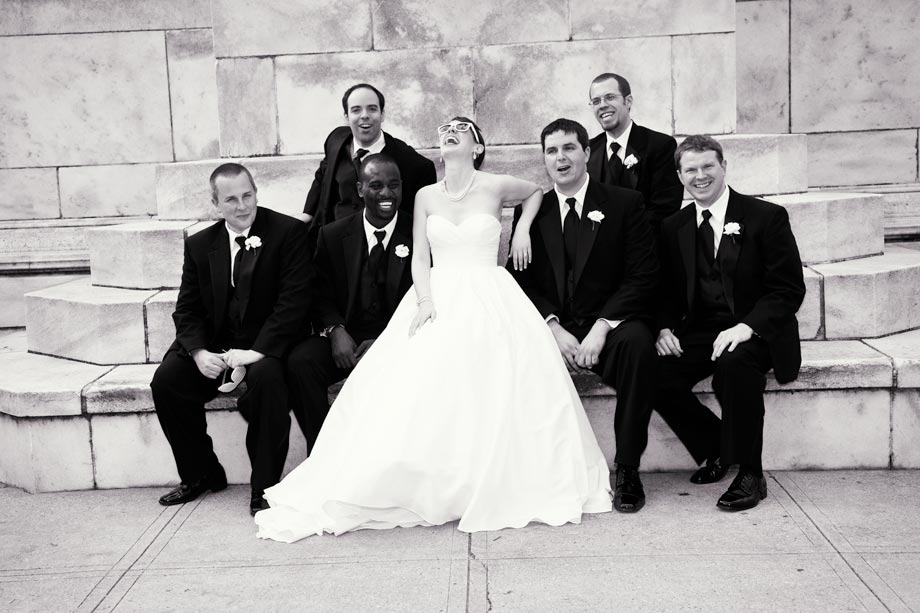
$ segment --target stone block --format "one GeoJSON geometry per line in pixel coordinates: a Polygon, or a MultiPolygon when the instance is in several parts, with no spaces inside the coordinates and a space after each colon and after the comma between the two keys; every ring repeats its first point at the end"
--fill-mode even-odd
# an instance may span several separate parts
{"type": "Polygon", "coordinates": [[[920,20],[920,6],[912,0],[890,0],[882,5],[871,3],[840,3],[829,0],[792,3],[791,25],[791,95],[793,132],[816,132],[900,128],[920,125],[920,72],[915,69],[920,63],[920,48],[916,44],[917,27],[920,20]]]}
{"type": "Polygon", "coordinates": [[[920,439],[920,390],[914,389],[897,391],[893,396],[892,409],[892,468],[909,468],[916,469],[920,468],[920,447],[917,443],[920,439]]]}
{"type": "Polygon", "coordinates": [[[217,90],[212,30],[173,30],[166,34],[174,152],[176,160],[195,160],[220,156],[217,90]]]}
{"type": "Polygon", "coordinates": [[[146,301],[144,306],[147,338],[147,361],[154,363],[160,362],[176,337],[175,325],[172,318],[178,295],[178,290],[166,290],[158,293],[146,301]]]}
{"type": "Polygon", "coordinates": [[[137,289],[174,288],[180,285],[183,257],[184,229],[194,223],[190,221],[150,221],[97,228],[87,230],[87,240],[90,250],[91,279],[94,285],[137,289]]]}
{"type": "Polygon", "coordinates": [[[569,7],[571,18],[573,39],[600,39],[646,37],[717,32],[733,32],[735,28],[735,3],[730,0],[719,0],[712,2],[704,0],[692,0],[675,3],[664,0],[654,0],[637,3],[599,3],[588,0],[571,0],[569,7]]]}
{"type": "Polygon", "coordinates": [[[5,60],[0,66],[0,78],[5,84],[0,97],[0,115],[9,118],[0,125],[0,165],[19,167],[138,163],[173,159],[164,36],[161,32],[122,32],[74,36],[0,37],[0,54],[5,60]]]}
{"type": "Polygon", "coordinates": [[[145,363],[146,357],[143,302],[155,292],[91,286],[88,280],[79,280],[28,294],[26,298],[28,345],[29,351],[99,364],[145,363]]]}
{"type": "Polygon", "coordinates": [[[136,365],[122,365],[114,367],[85,387],[83,394],[86,414],[109,414],[153,411],[153,404],[149,384],[157,367],[155,364],[138,364],[136,365]]]}
{"type": "Polygon", "coordinates": [[[863,342],[892,359],[896,375],[896,385],[900,388],[920,388],[920,330],[912,330],[884,337],[864,340],[863,342]]]}
{"type": "Polygon", "coordinates": [[[881,254],[884,249],[884,208],[881,196],[827,192],[809,192],[805,193],[771,196],[769,200],[786,208],[803,263],[807,264],[849,259],[881,254]]]}
{"type": "Polygon", "coordinates": [[[920,236],[920,183],[911,182],[903,184],[859,186],[851,191],[855,191],[878,194],[883,200],[885,209],[885,236],[889,239],[897,239],[912,238],[920,236]]]}
{"type": "Polygon", "coordinates": [[[769,135],[725,135],[717,136],[717,140],[722,144],[727,164],[727,181],[734,188],[743,193],[758,195],[803,192],[808,189],[808,179],[807,170],[809,157],[806,137],[801,135],[767,134],[769,135]]]}
{"type": "MultiPolygon", "coordinates": [[[[734,132],[736,119],[735,52],[735,34],[727,33],[684,36],[677,36],[672,39],[673,68],[671,78],[674,89],[673,96],[674,134],[724,134],[734,132]],[[705,71],[700,70],[701,65],[707,66],[705,71]]],[[[662,44],[656,39],[651,39],[654,44],[662,44]]]]}
{"type": "Polygon", "coordinates": [[[569,8],[564,0],[539,0],[535,2],[522,2],[518,0],[500,0],[490,3],[458,3],[451,0],[434,0],[424,3],[407,0],[378,2],[373,2],[373,49],[474,46],[546,41],[560,41],[569,39],[569,8]]]}
{"type": "MultiPolygon", "coordinates": [[[[636,38],[631,39],[550,43],[484,47],[473,50],[475,118],[482,129],[487,143],[514,144],[538,142],[541,128],[558,117],[567,117],[581,122],[591,134],[601,131],[588,103],[588,92],[591,80],[600,73],[613,71],[626,77],[630,82],[634,98],[631,114],[637,123],[668,134],[672,133],[671,46],[669,38],[636,38]]],[[[423,144],[435,146],[433,131],[423,144]]],[[[734,105],[734,91],[730,97],[734,105]]]]}
{"type": "MultiPolygon", "coordinates": [[[[482,168],[490,173],[507,174],[537,183],[545,191],[551,189],[553,184],[545,169],[541,147],[537,145],[522,145],[489,147],[482,168]]],[[[444,170],[439,165],[439,171],[444,170]]]]}
{"type": "Polygon", "coordinates": [[[55,491],[93,489],[94,485],[89,425],[84,417],[58,418],[15,418],[0,414],[0,481],[21,488],[31,493],[55,491]]]}
{"type": "Polygon", "coordinates": [[[93,365],[23,352],[0,352],[0,413],[17,417],[55,417],[80,415],[82,411],[81,393],[85,387],[109,371],[111,367],[93,365]]]}
{"type": "Polygon", "coordinates": [[[920,286],[920,252],[889,245],[884,255],[828,264],[813,265],[812,268],[824,277],[825,338],[861,338],[876,337],[906,330],[920,326],[920,295],[915,289],[920,286]]]}
{"type": "Polygon", "coordinates": [[[218,105],[220,124],[220,155],[225,156],[239,156],[277,153],[278,139],[274,65],[272,58],[232,58],[217,60],[218,105]]]}
{"type": "MultiPolygon", "coordinates": [[[[161,220],[216,219],[218,214],[211,202],[211,195],[208,180],[211,173],[223,160],[207,160],[203,161],[160,165],[157,172],[157,187],[158,215],[161,220]]],[[[305,199],[322,155],[257,158],[238,160],[249,169],[258,188],[259,205],[294,216],[302,212],[305,199]]]]}
{"type": "Polygon", "coordinates": [[[893,384],[893,373],[891,361],[888,357],[859,341],[814,341],[802,343],[802,366],[797,380],[789,384],[779,385],[772,377],[768,379],[767,389],[771,391],[794,390],[845,390],[861,388],[890,388],[893,384]]]}
{"type": "Polygon", "coordinates": [[[804,340],[823,339],[823,311],[822,307],[823,301],[823,282],[821,276],[809,268],[804,268],[803,272],[806,289],[806,295],[797,313],[800,339],[804,340]]]}
{"type": "Polygon", "coordinates": [[[0,285],[0,328],[21,327],[25,326],[26,318],[25,300],[24,295],[30,292],[43,289],[71,281],[83,276],[82,273],[70,274],[42,274],[32,274],[4,276],[0,285]]]}
{"type": "Polygon", "coordinates": [[[210,3],[206,0],[159,0],[155,3],[142,0],[128,0],[115,3],[91,0],[3,0],[4,19],[0,23],[0,35],[14,35],[37,34],[150,30],[159,30],[185,28],[203,28],[211,26],[210,3]]]}
{"type": "Polygon", "coordinates": [[[134,164],[130,165],[67,167],[59,169],[61,212],[63,217],[96,217],[150,215],[156,214],[155,184],[156,168],[155,164],[134,164]]]}
{"type": "Polygon", "coordinates": [[[808,183],[811,187],[914,182],[917,178],[917,129],[868,132],[843,132],[808,135],[809,162],[808,167],[808,183]]]}
{"type": "Polygon", "coordinates": [[[95,415],[90,418],[93,435],[92,443],[95,462],[95,472],[96,488],[146,487],[178,484],[179,480],[172,451],[154,412],[111,415],[95,415]]]}
{"type": "Polygon", "coordinates": [[[59,218],[61,214],[58,192],[56,171],[52,168],[22,168],[18,169],[0,169],[0,218],[5,219],[59,218]]]}
{"type": "Polygon", "coordinates": [[[788,3],[769,0],[755,0],[736,3],[736,54],[737,130],[741,133],[789,133],[789,7],[788,3]]]}
{"type": "Polygon", "coordinates": [[[276,81],[281,154],[321,152],[325,139],[333,128],[346,123],[340,98],[349,87],[359,81],[371,83],[385,95],[385,104],[383,129],[416,148],[437,146],[436,127],[454,115],[474,116],[473,75],[469,50],[464,48],[420,49],[379,52],[280,57],[276,59],[276,81]]]}
{"type": "Polygon", "coordinates": [[[254,3],[243,0],[213,0],[213,7],[215,51],[218,57],[259,56],[271,56],[365,50],[372,47],[372,28],[370,3],[363,0],[345,0],[334,3],[305,2],[298,0],[270,0],[266,2],[254,3]]]}

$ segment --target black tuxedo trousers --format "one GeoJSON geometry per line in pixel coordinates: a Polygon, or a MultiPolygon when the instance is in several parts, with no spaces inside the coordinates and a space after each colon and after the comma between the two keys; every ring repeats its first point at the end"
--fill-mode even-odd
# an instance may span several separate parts
{"type": "MultiPolygon", "coordinates": [[[[222,377],[212,380],[202,375],[190,355],[178,350],[170,350],[157,369],[150,385],[158,418],[172,450],[181,481],[190,484],[210,475],[219,463],[207,428],[204,404],[217,396],[222,377]]],[[[246,446],[252,468],[251,485],[253,494],[258,495],[280,480],[287,454],[289,442],[290,420],[287,387],[285,383],[283,364],[280,359],[267,356],[261,360],[247,367],[246,391],[238,400],[237,407],[248,422],[246,446]]]]}

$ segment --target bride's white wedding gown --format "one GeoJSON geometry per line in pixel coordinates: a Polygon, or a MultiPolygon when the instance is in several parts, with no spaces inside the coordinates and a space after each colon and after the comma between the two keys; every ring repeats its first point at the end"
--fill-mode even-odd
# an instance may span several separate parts
{"type": "Polygon", "coordinates": [[[407,333],[417,308],[415,291],[408,291],[385,330],[355,368],[330,410],[311,456],[277,485],[264,492],[271,508],[257,514],[258,537],[290,542],[315,534],[440,524],[459,519],[459,530],[470,532],[523,526],[533,521],[554,525],[580,521],[582,514],[610,511],[609,470],[553,337],[541,316],[508,272],[496,264],[501,228],[499,220],[485,213],[472,215],[457,226],[443,216],[428,216],[427,232],[432,251],[431,290],[437,315],[410,338],[407,333]]]}

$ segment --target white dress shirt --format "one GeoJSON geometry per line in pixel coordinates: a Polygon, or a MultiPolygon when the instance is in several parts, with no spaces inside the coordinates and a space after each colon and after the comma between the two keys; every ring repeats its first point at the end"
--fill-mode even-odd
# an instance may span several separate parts
{"type": "Polygon", "coordinates": [[[386,250],[394,230],[398,216],[398,211],[391,221],[381,228],[374,227],[367,219],[366,214],[362,216],[368,249],[368,253],[377,243],[377,238],[373,233],[382,230],[386,232],[382,244],[385,251],[386,250]]]}
{"type": "Polygon", "coordinates": [[[617,153],[620,161],[625,163],[626,151],[629,138],[633,124],[632,120],[630,120],[629,124],[622,134],[618,138],[613,138],[610,134],[605,132],[606,138],[606,158],[608,162],[612,154],[611,145],[615,142],[619,144],[620,148],[617,153]]]}
{"type": "Polygon", "coordinates": [[[244,231],[239,233],[231,229],[225,221],[225,227],[228,233],[230,245],[230,272],[231,286],[234,286],[233,279],[235,257],[237,253],[241,248],[236,241],[236,237],[241,235],[248,238],[252,226],[246,228],[244,231]]]}
{"type": "MultiPolygon", "coordinates": [[[[713,255],[717,255],[722,236],[729,196],[729,191],[727,185],[723,189],[722,193],[708,209],[712,214],[709,220],[709,223],[713,230],[714,236],[713,255]]],[[[694,202],[696,209],[696,225],[698,229],[703,220],[702,213],[708,207],[701,207],[698,202],[694,202]]]]}
{"type": "Polygon", "coordinates": [[[368,146],[361,146],[353,136],[352,143],[352,158],[354,158],[356,152],[360,149],[364,149],[368,152],[366,155],[381,153],[385,145],[385,141],[382,129],[376,140],[368,146]]]}

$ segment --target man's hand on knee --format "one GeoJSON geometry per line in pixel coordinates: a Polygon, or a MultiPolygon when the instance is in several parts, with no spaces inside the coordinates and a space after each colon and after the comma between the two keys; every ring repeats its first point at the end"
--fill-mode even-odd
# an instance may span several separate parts
{"type": "Polygon", "coordinates": [[[191,356],[202,375],[210,379],[216,379],[228,366],[221,354],[214,353],[204,349],[196,349],[191,352],[191,356]]]}
{"type": "Polygon", "coordinates": [[[670,328],[664,328],[659,331],[658,338],[655,345],[658,356],[669,356],[680,357],[683,352],[679,339],[673,333],[670,328]]]}
{"type": "Polygon", "coordinates": [[[603,349],[606,342],[607,335],[611,329],[609,324],[599,319],[582,341],[576,354],[575,359],[577,365],[583,368],[592,368],[598,363],[600,354],[603,349]]]}
{"type": "Polygon", "coordinates": [[[332,356],[334,362],[337,367],[344,370],[353,369],[357,362],[356,344],[352,336],[346,330],[343,326],[338,326],[331,331],[328,337],[330,341],[332,356]]]}
{"type": "Polygon", "coordinates": [[[570,369],[578,369],[579,367],[576,361],[576,357],[580,349],[580,345],[577,339],[563,327],[555,318],[548,322],[549,327],[553,334],[560,351],[570,369]]]}
{"type": "Polygon", "coordinates": [[[222,354],[223,360],[229,368],[233,368],[250,365],[259,361],[265,357],[265,355],[255,350],[231,349],[222,354]]]}
{"type": "Polygon", "coordinates": [[[753,334],[752,328],[745,323],[739,323],[731,328],[721,331],[713,343],[713,353],[710,360],[714,361],[723,354],[726,348],[731,352],[740,344],[751,339],[753,334]]]}

